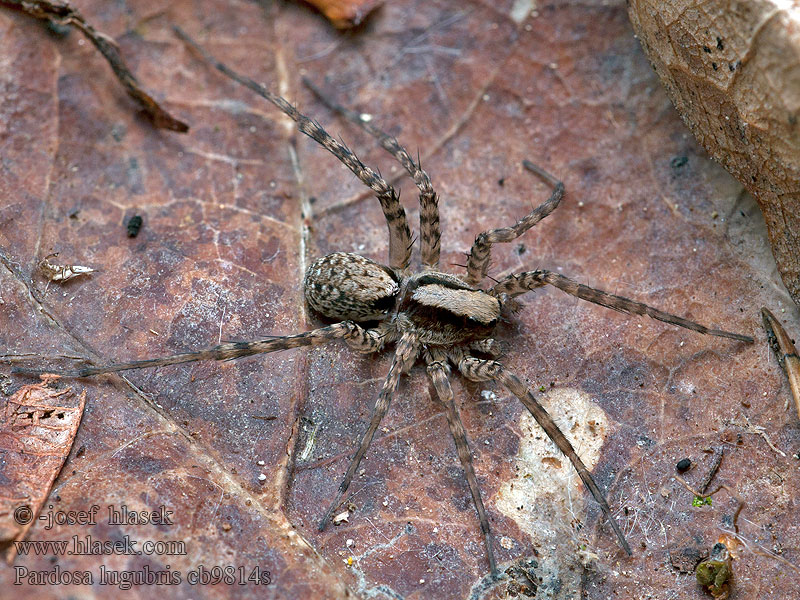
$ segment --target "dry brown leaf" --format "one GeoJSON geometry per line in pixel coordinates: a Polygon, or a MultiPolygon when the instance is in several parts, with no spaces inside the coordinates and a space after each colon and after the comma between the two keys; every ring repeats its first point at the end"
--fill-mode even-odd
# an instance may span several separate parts
{"type": "Polygon", "coordinates": [[[16,542],[24,539],[29,529],[40,521],[53,523],[49,516],[59,511],[51,506],[40,516],[53,484],[69,454],[83,414],[86,398],[85,390],[78,396],[61,382],[57,384],[58,376],[44,375],[41,383],[23,386],[7,399],[0,399],[0,501],[0,549],[6,549],[7,561],[12,562],[17,552],[16,542]]]}
{"type": "MultiPolygon", "coordinates": [[[[83,355],[97,363],[165,355],[227,341],[301,332],[320,323],[304,306],[301,284],[305,264],[330,251],[353,251],[384,261],[388,237],[378,202],[326,152],[299,134],[279,112],[206,65],[171,33],[177,23],[232,67],[279,91],[400,185],[413,226],[418,214],[414,188],[374,141],[337,118],[300,84],[304,75],[418,152],[441,197],[444,267],[455,272],[480,229],[511,224],[545,198],[548,190],[520,166],[528,158],[565,180],[567,194],[560,208],[517,243],[497,246],[491,273],[544,267],[715,326],[760,336],[760,306],[772,306],[790,331],[800,330],[800,317],[774,273],[758,210],[736,181],[709,159],[682,124],[632,34],[623,2],[559,2],[533,9],[534,3],[443,0],[386,3],[359,31],[341,35],[322,17],[301,4],[178,0],[82,1],[80,11],[115,38],[136,71],[196,125],[187,136],[156,131],[130,114],[102,58],[76,35],[56,42],[31,20],[0,10],[2,156],[0,163],[0,345],[4,352],[83,355]],[[54,247],[103,270],[56,295],[35,272],[41,249],[54,247]],[[126,218],[135,212],[147,223],[136,238],[127,238],[126,218]]],[[[348,494],[348,522],[319,533],[315,524],[335,492],[388,368],[388,357],[360,357],[338,345],[221,363],[183,365],[73,382],[91,397],[75,442],[85,453],[71,458],[51,492],[64,510],[86,510],[92,505],[173,510],[174,526],[32,527],[28,540],[55,541],[81,536],[186,543],[186,555],[59,557],[61,568],[142,572],[144,567],[186,574],[202,565],[259,566],[274,575],[269,586],[159,586],[164,597],[452,599],[502,597],[507,580],[488,590],[482,537],[443,414],[419,367],[405,380],[348,494]]],[[[522,297],[522,309],[499,329],[508,349],[503,362],[535,386],[591,466],[635,549],[627,559],[574,475],[517,403],[499,388],[454,381],[502,564],[519,591],[536,583],[538,598],[704,598],[693,577],[670,568],[666,550],[687,536],[710,549],[738,505],[722,493],[700,508],[674,479],[676,462],[688,456],[696,466],[684,475],[693,487],[703,482],[713,461],[702,449],[727,445],[714,482],[725,483],[746,501],[738,526],[751,549],[765,547],[798,564],[797,416],[783,408],[788,386],[762,343],[745,347],[604,310],[549,289],[522,297]],[[787,456],[774,453],[764,438],[725,423],[747,420],[787,456]]],[[[800,588],[800,577],[774,558],[743,549],[732,590],[743,598],[779,598],[778,589],[800,588]]],[[[13,586],[14,571],[0,566],[0,598],[120,595],[117,588],[13,586]]],[[[45,572],[54,570],[51,555],[19,557],[14,565],[45,572]]],[[[126,597],[151,598],[153,586],[133,586],[126,597]]]]}
{"type": "Polygon", "coordinates": [[[349,28],[357,26],[376,8],[383,4],[383,0],[305,0],[323,13],[332,23],[335,27],[343,29],[349,28]]]}
{"type": "Polygon", "coordinates": [[[796,303],[800,304],[800,5],[796,0],[630,0],[629,12],[635,31],[680,114],[707,152],[733,174],[757,200],[765,219],[773,252],[784,282],[796,303]]]}

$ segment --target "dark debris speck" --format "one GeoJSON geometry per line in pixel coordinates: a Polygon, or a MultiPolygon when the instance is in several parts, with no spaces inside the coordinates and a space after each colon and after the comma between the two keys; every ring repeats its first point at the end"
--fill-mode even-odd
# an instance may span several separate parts
{"type": "Polygon", "coordinates": [[[688,157],[684,156],[675,156],[670,160],[670,165],[673,169],[677,169],[685,166],[688,162],[688,157]]]}
{"type": "Polygon", "coordinates": [[[137,215],[133,215],[128,221],[126,225],[128,236],[133,238],[137,236],[143,224],[143,220],[141,216],[137,215]]]}

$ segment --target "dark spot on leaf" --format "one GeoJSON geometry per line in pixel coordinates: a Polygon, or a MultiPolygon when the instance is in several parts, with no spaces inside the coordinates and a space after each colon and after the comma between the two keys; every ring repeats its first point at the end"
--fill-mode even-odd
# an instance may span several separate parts
{"type": "Polygon", "coordinates": [[[677,156],[672,158],[670,162],[670,166],[674,169],[680,168],[684,166],[688,163],[688,157],[684,156],[677,156]]]}
{"type": "Polygon", "coordinates": [[[138,235],[143,223],[142,217],[138,215],[133,215],[128,221],[126,225],[127,229],[128,236],[132,238],[136,237],[138,235]]]}

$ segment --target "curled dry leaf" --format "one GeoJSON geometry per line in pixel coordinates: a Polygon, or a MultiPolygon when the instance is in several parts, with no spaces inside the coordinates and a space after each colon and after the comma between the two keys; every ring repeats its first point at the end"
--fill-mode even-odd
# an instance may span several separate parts
{"type": "Polygon", "coordinates": [[[734,175],[757,200],[764,215],[773,252],[784,282],[796,303],[800,303],[800,162],[800,14],[796,3],[779,0],[750,0],[734,2],[727,0],[630,0],[629,15],[643,47],[681,116],[708,153],[734,175]]]}
{"type": "Polygon", "coordinates": [[[10,561],[16,556],[16,546],[12,543],[24,538],[28,530],[36,521],[43,504],[70,451],[82,417],[86,395],[85,390],[78,397],[70,388],[58,389],[50,385],[59,377],[45,374],[41,383],[22,387],[11,397],[4,401],[0,414],[0,495],[0,548],[6,549],[6,557],[10,561]]]}
{"type": "Polygon", "coordinates": [[[81,30],[106,59],[117,77],[128,93],[142,108],[144,113],[156,127],[184,133],[189,129],[187,124],[175,118],[166,111],[146,92],[127,66],[115,41],[105,34],[94,29],[79,12],[67,2],[52,2],[45,0],[2,0],[0,4],[16,8],[36,18],[62,25],[72,25],[81,30]]]}
{"type": "Polygon", "coordinates": [[[358,26],[366,17],[370,12],[382,4],[382,0],[305,0],[310,4],[314,6],[328,18],[335,27],[342,29],[358,26]]]}

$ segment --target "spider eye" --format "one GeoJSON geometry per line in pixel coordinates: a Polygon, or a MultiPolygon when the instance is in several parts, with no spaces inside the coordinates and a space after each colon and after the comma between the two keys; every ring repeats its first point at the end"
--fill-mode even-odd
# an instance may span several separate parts
{"type": "Polygon", "coordinates": [[[316,260],[307,270],[304,282],[305,295],[310,307],[322,315],[332,319],[362,321],[381,320],[395,305],[399,291],[398,278],[391,269],[359,255],[350,253],[333,253],[316,260]]]}

